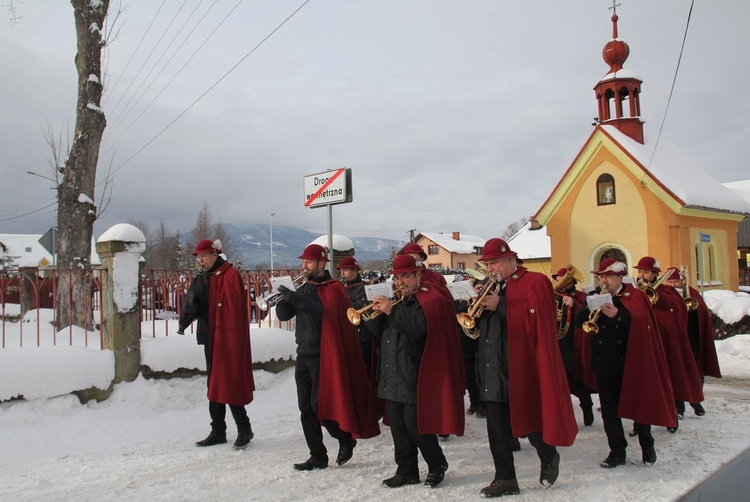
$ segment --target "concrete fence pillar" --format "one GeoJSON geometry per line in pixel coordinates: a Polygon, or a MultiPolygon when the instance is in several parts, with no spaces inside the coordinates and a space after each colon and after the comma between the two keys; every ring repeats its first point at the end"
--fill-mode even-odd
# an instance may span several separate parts
{"type": "Polygon", "coordinates": [[[141,365],[140,350],[141,328],[139,308],[139,270],[140,260],[146,248],[144,235],[137,227],[127,224],[117,224],[110,228],[97,240],[96,250],[102,261],[102,285],[101,330],[103,348],[114,351],[115,361],[115,375],[113,383],[135,380],[140,372],[141,365]]]}

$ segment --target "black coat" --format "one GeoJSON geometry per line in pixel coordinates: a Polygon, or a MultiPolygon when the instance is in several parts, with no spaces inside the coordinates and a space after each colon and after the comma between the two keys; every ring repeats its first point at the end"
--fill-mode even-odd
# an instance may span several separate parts
{"type": "MultiPolygon", "coordinates": [[[[366,306],[371,302],[366,298],[365,284],[358,274],[357,278],[353,281],[344,284],[349,300],[351,307],[352,307],[358,310],[366,306]]],[[[358,338],[361,343],[372,343],[372,334],[367,324],[363,322],[358,327],[358,338]]]]}
{"type": "Polygon", "coordinates": [[[368,322],[368,326],[375,335],[381,337],[378,382],[378,398],[404,403],[417,403],[417,380],[427,337],[427,321],[419,301],[412,295],[399,304],[394,306],[390,315],[383,314],[368,322]]]}
{"type": "MultiPolygon", "coordinates": [[[[319,297],[316,284],[311,279],[297,289],[297,297],[294,305],[284,300],[279,301],[276,307],[276,315],[280,321],[287,321],[296,316],[295,338],[297,345],[297,354],[306,355],[320,355],[321,334],[323,315],[323,305],[319,297]]],[[[323,277],[318,280],[322,283],[331,280],[330,272],[326,271],[323,277]]]]}
{"type": "MultiPolygon", "coordinates": [[[[610,318],[603,314],[599,315],[596,323],[600,330],[592,336],[592,374],[603,376],[617,376],[623,374],[627,352],[628,334],[630,329],[631,319],[630,313],[624,306],[619,297],[613,295],[613,305],[619,310],[616,318],[610,318]]],[[[575,314],[575,325],[580,327],[589,319],[590,311],[586,304],[575,314]]],[[[590,294],[596,294],[599,290],[595,290],[590,294]]]]}
{"type": "Polygon", "coordinates": [[[209,341],[209,328],[208,324],[209,310],[209,293],[210,273],[220,267],[226,261],[219,256],[214,264],[209,271],[201,271],[193,280],[183,300],[182,311],[179,322],[179,327],[178,332],[183,333],[195,319],[197,321],[196,332],[197,343],[201,345],[206,345],[209,341]]]}

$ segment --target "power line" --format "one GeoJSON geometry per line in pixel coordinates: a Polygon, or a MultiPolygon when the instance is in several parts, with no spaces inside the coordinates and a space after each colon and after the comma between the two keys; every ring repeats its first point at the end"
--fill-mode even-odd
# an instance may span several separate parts
{"type": "Polygon", "coordinates": [[[254,47],[223,75],[184,110],[179,114],[144,145],[118,167],[111,172],[112,176],[116,173],[131,161],[144,150],[192,108],[241,64],[246,59],[251,55],[283,26],[307,4],[311,0],[306,0],[296,9],[273,30],[254,47]]]}
{"type": "MultiPolygon", "coordinates": [[[[694,2],[694,0],[691,0],[691,3],[687,19],[678,60],[673,79],[667,103],[657,137],[650,157],[645,170],[648,171],[655,155],[666,119],[673,94],[685,45],[691,18],[694,2]]],[[[641,182],[643,183],[646,173],[644,172],[641,182]]]]}

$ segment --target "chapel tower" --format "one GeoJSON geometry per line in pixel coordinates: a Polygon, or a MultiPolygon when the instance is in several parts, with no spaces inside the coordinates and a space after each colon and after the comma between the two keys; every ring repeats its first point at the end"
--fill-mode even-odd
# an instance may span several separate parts
{"type": "Polygon", "coordinates": [[[610,68],[608,72],[597,84],[594,88],[598,104],[598,122],[603,125],[612,125],[637,142],[643,144],[643,122],[640,118],[640,97],[642,80],[633,72],[622,67],[629,55],[629,48],[626,42],[618,38],[618,28],[617,23],[619,18],[616,13],[617,4],[613,1],[613,14],[611,18],[613,25],[613,39],[606,44],[602,52],[603,58],[610,68]]]}

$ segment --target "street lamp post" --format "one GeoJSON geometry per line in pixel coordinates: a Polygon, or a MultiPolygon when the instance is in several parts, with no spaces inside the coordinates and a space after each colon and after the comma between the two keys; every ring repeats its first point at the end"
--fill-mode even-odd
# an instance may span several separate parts
{"type": "Polygon", "coordinates": [[[273,246],[273,216],[275,216],[275,213],[271,213],[269,218],[270,224],[269,226],[270,230],[270,252],[271,268],[271,272],[273,272],[274,268],[274,264],[273,257],[274,259],[273,246]]]}

